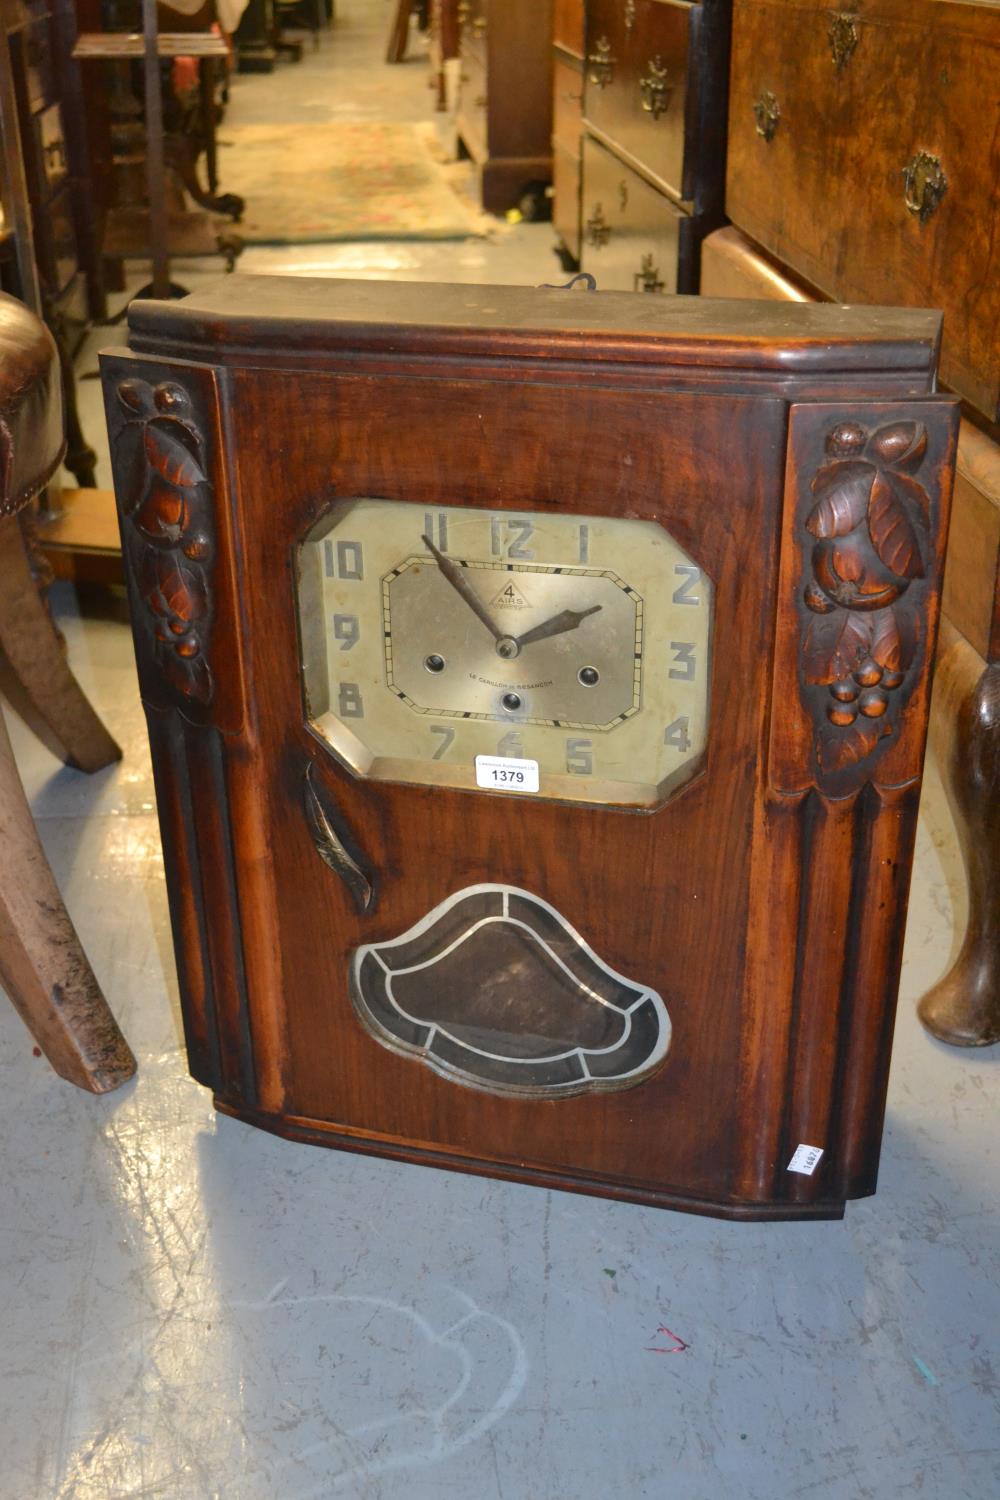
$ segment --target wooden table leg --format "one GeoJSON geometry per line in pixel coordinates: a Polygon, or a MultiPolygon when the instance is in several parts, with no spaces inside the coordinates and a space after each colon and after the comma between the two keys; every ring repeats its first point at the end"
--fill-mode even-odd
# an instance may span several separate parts
{"type": "Polygon", "coordinates": [[[4,850],[4,865],[0,880],[0,982],[56,1073],[74,1084],[95,1094],[111,1091],[135,1074],[136,1062],[107,1004],[66,911],[37,834],[14,762],[5,723],[0,713],[0,845],[4,850]]]}
{"type": "Polygon", "coordinates": [[[16,516],[0,518],[0,648],[27,702],[60,746],[68,763],[91,773],[121,758],[121,751],[100,720],[68,667],[55,630],[36,589],[16,516]]]}
{"type": "Polygon", "coordinates": [[[969,919],[963,946],[951,970],[919,1003],[918,1014],[925,1027],[943,1042],[964,1046],[984,1046],[1000,1040],[1000,664],[989,665],[958,631],[943,623],[935,679],[932,730],[957,828],[969,886],[969,919]]]}

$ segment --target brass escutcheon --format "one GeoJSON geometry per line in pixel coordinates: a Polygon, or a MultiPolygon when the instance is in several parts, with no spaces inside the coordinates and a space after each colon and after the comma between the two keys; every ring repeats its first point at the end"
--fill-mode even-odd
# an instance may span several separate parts
{"type": "Polygon", "coordinates": [[[947,190],[947,179],[938,157],[922,150],[916,153],[901,171],[904,181],[904,200],[907,210],[924,223],[934,214],[947,190]]]}
{"type": "Polygon", "coordinates": [[[756,122],[756,131],[765,141],[770,142],[774,136],[779,124],[781,112],[776,96],[771,91],[764,91],[752,106],[756,122]]]}
{"type": "Polygon", "coordinates": [[[854,52],[859,42],[859,33],[856,16],[846,12],[832,14],[829,21],[828,36],[834,66],[839,73],[844,69],[854,52]]]}
{"type": "Polygon", "coordinates": [[[643,111],[651,114],[654,120],[667,110],[672,90],[668,82],[668,71],[663,65],[661,59],[658,55],[648,61],[648,72],[640,80],[640,89],[643,111]]]}
{"type": "Polygon", "coordinates": [[[588,55],[588,80],[602,89],[612,82],[615,60],[611,54],[611,46],[607,37],[601,37],[597,41],[593,52],[588,55]]]}
{"type": "Polygon", "coordinates": [[[642,256],[640,270],[634,274],[634,290],[643,293],[661,293],[664,289],[664,282],[659,278],[658,269],[654,263],[653,253],[651,252],[642,256]]]}
{"type": "Polygon", "coordinates": [[[585,239],[595,248],[599,248],[608,242],[611,234],[611,227],[604,218],[602,203],[597,203],[591,216],[585,223],[585,239]]]}

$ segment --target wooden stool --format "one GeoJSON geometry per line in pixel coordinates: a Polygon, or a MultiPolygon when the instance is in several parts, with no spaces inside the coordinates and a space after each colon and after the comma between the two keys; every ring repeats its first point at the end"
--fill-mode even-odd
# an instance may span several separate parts
{"type": "MultiPolygon", "coordinates": [[[[65,661],[59,638],[35,587],[16,515],[50,479],[62,458],[64,443],[58,356],[49,331],[22,303],[0,293],[0,651],[29,720],[72,766],[92,772],[120,758],[121,752],[96,715],[65,661]]],[[[37,833],[14,762],[6,727],[0,714],[0,848],[4,851],[0,882],[0,981],[53,1068],[76,1086],[98,1093],[116,1088],[135,1072],[135,1061],[109,1009],[62,902],[37,833]]]]}

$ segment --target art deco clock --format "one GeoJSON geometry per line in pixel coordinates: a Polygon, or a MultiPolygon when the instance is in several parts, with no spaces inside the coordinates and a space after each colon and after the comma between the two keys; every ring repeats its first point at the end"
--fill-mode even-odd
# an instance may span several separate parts
{"type": "Polygon", "coordinates": [[[527,290],[231,277],[183,302],[132,306],[130,350],[105,356],[104,375],[142,691],[148,714],[191,1069],[227,1113],[302,1140],[735,1217],[831,1216],[874,1189],[922,759],[956,421],[955,402],[934,394],[939,319],[932,313],[527,290]]]}

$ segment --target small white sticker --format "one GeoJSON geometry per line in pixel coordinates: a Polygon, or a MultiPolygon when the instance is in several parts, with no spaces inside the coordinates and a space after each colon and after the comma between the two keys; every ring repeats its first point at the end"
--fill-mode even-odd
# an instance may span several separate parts
{"type": "Polygon", "coordinates": [[[539,763],[533,760],[478,755],[475,759],[477,786],[488,789],[524,793],[537,793],[539,789],[539,763]]]}
{"type": "Polygon", "coordinates": [[[786,1170],[804,1175],[812,1176],[824,1153],[823,1148],[801,1144],[796,1149],[786,1170]]]}

